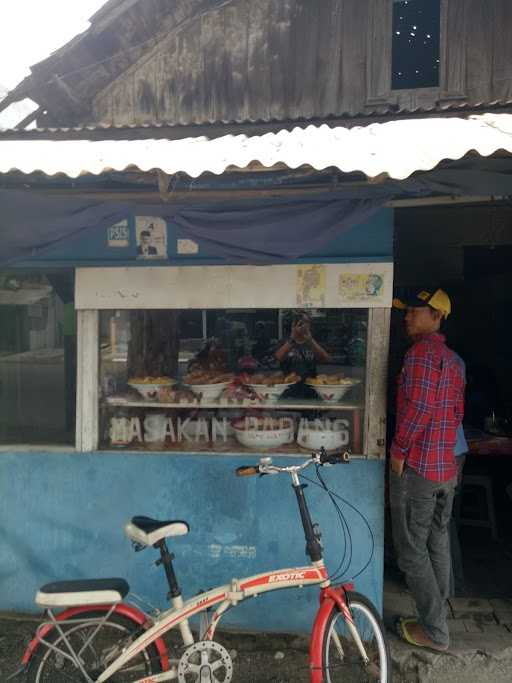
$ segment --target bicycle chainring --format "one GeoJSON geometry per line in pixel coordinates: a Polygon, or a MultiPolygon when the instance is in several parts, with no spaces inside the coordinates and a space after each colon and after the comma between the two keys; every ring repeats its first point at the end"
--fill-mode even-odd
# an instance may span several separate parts
{"type": "Polygon", "coordinates": [[[200,641],[187,648],[181,657],[178,664],[178,679],[179,683],[230,683],[233,675],[233,666],[231,658],[226,649],[218,643],[214,641],[200,641]]]}

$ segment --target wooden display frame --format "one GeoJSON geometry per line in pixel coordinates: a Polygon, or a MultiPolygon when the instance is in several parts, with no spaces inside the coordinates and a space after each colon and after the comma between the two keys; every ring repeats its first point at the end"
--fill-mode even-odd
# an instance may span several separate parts
{"type": "MultiPolygon", "coordinates": [[[[320,403],[257,403],[252,401],[233,404],[216,402],[165,403],[142,400],[138,401],[117,400],[113,398],[106,401],[107,406],[131,408],[172,409],[234,409],[262,409],[344,411],[354,412],[354,417],[364,415],[364,421],[356,420],[362,433],[363,455],[374,458],[383,458],[385,454],[386,408],[385,402],[390,309],[373,309],[369,311],[368,330],[368,348],[366,368],[366,388],[364,405],[349,402],[336,404],[320,403]]],[[[77,402],[76,449],[81,452],[97,451],[99,445],[99,318],[98,311],[83,311],[78,311],[78,379],[77,402]]]]}

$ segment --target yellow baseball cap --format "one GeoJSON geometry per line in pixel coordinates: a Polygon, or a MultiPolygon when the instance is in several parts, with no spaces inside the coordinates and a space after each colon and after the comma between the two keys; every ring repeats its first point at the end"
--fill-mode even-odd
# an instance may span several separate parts
{"type": "Polygon", "coordinates": [[[403,310],[412,307],[423,307],[428,306],[441,312],[444,318],[448,317],[452,310],[451,301],[447,293],[443,289],[438,289],[433,292],[423,290],[409,297],[397,298],[393,299],[393,307],[403,310]]]}

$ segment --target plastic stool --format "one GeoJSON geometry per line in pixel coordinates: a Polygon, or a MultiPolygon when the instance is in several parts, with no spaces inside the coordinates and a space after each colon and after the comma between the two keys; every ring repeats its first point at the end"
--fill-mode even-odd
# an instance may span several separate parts
{"type": "Polygon", "coordinates": [[[498,540],[498,533],[495,512],[491,477],[487,475],[464,475],[462,480],[461,493],[461,504],[458,513],[458,524],[463,525],[490,528],[494,540],[498,540]],[[464,516],[464,500],[465,494],[469,488],[481,489],[484,496],[483,505],[479,504],[470,510],[479,513],[478,517],[470,517],[464,516]]]}

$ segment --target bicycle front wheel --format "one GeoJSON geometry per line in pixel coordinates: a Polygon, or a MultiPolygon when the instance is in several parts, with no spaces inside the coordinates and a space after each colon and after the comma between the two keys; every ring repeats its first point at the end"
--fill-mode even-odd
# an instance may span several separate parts
{"type": "Polygon", "coordinates": [[[347,592],[347,600],[356,630],[369,661],[365,662],[358,646],[357,640],[346,621],[342,612],[336,607],[332,610],[327,622],[323,646],[322,660],[324,669],[324,678],[327,683],[391,683],[391,660],[381,620],[373,604],[364,596],[355,592],[347,592]]]}
{"type": "MultiPolygon", "coordinates": [[[[68,644],[78,656],[90,680],[95,681],[101,674],[121,653],[126,647],[142,633],[140,626],[124,616],[114,613],[98,628],[99,620],[105,617],[105,612],[85,611],[75,617],[76,623],[63,623],[61,627],[67,639],[54,627],[44,639],[53,647],[40,643],[31,660],[26,680],[30,683],[83,683],[87,680],[82,672],[70,658],[68,644]],[[86,619],[95,621],[82,621],[86,619]]],[[[129,683],[162,671],[156,647],[152,644],[132,659],[119,671],[109,679],[109,683],[129,683]]]]}

